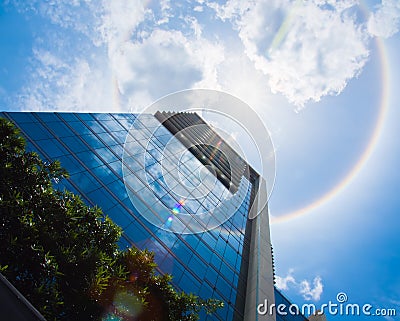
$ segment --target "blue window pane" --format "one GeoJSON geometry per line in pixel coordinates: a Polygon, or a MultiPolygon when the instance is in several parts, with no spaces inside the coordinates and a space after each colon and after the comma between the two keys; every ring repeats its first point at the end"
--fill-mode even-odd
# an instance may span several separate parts
{"type": "Polygon", "coordinates": [[[196,249],[196,252],[205,260],[203,261],[210,262],[211,256],[212,256],[212,252],[210,248],[206,246],[202,241],[196,249]]]}
{"type": "Polygon", "coordinates": [[[58,117],[59,116],[68,123],[73,122],[79,121],[78,120],[78,119],[74,114],[70,113],[58,113],[58,117]]]}
{"type": "Polygon", "coordinates": [[[93,119],[92,115],[88,113],[77,113],[76,116],[80,119],[84,121],[92,121],[93,119]]]}
{"type": "Polygon", "coordinates": [[[108,145],[109,148],[116,154],[118,159],[121,160],[123,156],[123,145],[121,144],[115,144],[113,145],[108,145]]]}
{"type": "Polygon", "coordinates": [[[112,118],[111,118],[108,120],[102,121],[102,124],[105,129],[109,132],[114,133],[112,132],[120,131],[124,130],[124,129],[120,123],[114,119],[112,118]]]}
{"type": "Polygon", "coordinates": [[[57,184],[55,184],[55,188],[60,191],[62,191],[66,190],[75,194],[79,194],[79,193],[75,188],[67,179],[63,179],[57,184]]]}
{"type": "Polygon", "coordinates": [[[48,112],[44,112],[42,113],[38,113],[36,114],[38,118],[40,118],[43,122],[47,124],[47,123],[54,122],[59,122],[59,118],[57,117],[55,113],[48,112]]]}
{"type": "Polygon", "coordinates": [[[230,266],[234,268],[235,266],[237,255],[237,251],[233,249],[230,245],[227,245],[225,249],[224,258],[225,260],[230,266]]]}
{"type": "Polygon", "coordinates": [[[98,138],[103,141],[106,146],[110,146],[109,147],[117,144],[113,137],[112,138],[111,134],[104,132],[105,133],[100,133],[96,136],[100,137],[98,138]]]}
{"type": "Polygon", "coordinates": [[[124,129],[129,130],[131,127],[134,121],[135,120],[124,118],[125,117],[120,117],[119,119],[118,117],[118,122],[122,125],[124,129]]]}
{"type": "Polygon", "coordinates": [[[67,146],[66,147],[70,149],[72,153],[76,154],[77,153],[88,150],[88,148],[82,141],[75,137],[67,137],[63,139],[63,143],[67,146]]]}
{"type": "Polygon", "coordinates": [[[94,168],[104,164],[103,163],[95,154],[94,154],[89,151],[85,151],[81,152],[76,154],[76,155],[78,159],[80,159],[87,168],[94,168]]]}
{"type": "MultiPolygon", "coordinates": [[[[227,320],[227,316],[228,306],[225,304],[223,308],[218,309],[216,313],[222,320],[227,320]]],[[[225,301],[225,300],[218,292],[214,292],[213,298],[223,301],[225,301]]]]}
{"type": "Polygon", "coordinates": [[[100,120],[102,122],[107,120],[111,118],[110,114],[106,113],[92,113],[92,117],[96,119],[96,120],[100,120]]]}
{"type": "Polygon", "coordinates": [[[221,264],[222,262],[220,258],[214,253],[214,254],[211,259],[211,265],[218,271],[220,270],[221,264]]]}
{"type": "Polygon", "coordinates": [[[196,279],[195,279],[193,275],[186,271],[185,272],[182,276],[180,283],[183,290],[188,293],[198,293],[200,286],[200,282],[196,279]]]}
{"type": "MultiPolygon", "coordinates": [[[[114,206],[114,207],[105,211],[106,216],[107,215],[117,224],[124,230],[130,227],[127,227],[133,222],[133,218],[132,217],[125,209],[120,206],[114,206]]],[[[131,234],[125,233],[129,236],[135,234],[131,234]]],[[[132,224],[132,228],[134,227],[132,224]]]]}
{"type": "Polygon", "coordinates": [[[37,120],[35,116],[34,117],[32,113],[12,113],[10,114],[11,118],[15,123],[20,124],[31,122],[37,122],[37,120]]]}
{"type": "Polygon", "coordinates": [[[27,134],[28,137],[34,141],[53,138],[49,132],[42,125],[38,123],[24,123],[26,124],[21,124],[21,128],[23,132],[27,134]]]}
{"type": "Polygon", "coordinates": [[[232,287],[220,276],[221,277],[218,277],[216,284],[216,288],[221,292],[223,296],[229,300],[230,296],[231,290],[232,287]]]}
{"type": "Polygon", "coordinates": [[[177,261],[175,261],[172,268],[173,281],[179,286],[180,282],[179,282],[185,270],[185,268],[182,264],[177,261]]]}
{"type": "Polygon", "coordinates": [[[88,198],[89,197],[101,208],[105,211],[115,206],[117,202],[116,201],[108,192],[101,188],[87,193],[88,198]]]}
{"type": "MultiPolygon", "coordinates": [[[[224,264],[221,268],[221,273],[227,281],[233,285],[237,284],[233,282],[234,280],[234,276],[235,274],[233,270],[234,269],[229,266],[225,265],[224,264]]],[[[237,272],[239,272],[238,270],[237,272]]]]}
{"type": "Polygon", "coordinates": [[[147,249],[153,252],[154,254],[155,262],[158,264],[168,253],[167,248],[166,250],[165,245],[160,244],[156,239],[152,238],[147,244],[147,249]]]}
{"type": "Polygon", "coordinates": [[[218,277],[218,274],[214,268],[210,267],[207,270],[205,277],[209,282],[211,284],[215,285],[218,277]]]}
{"type": "Polygon", "coordinates": [[[73,135],[72,131],[64,124],[60,121],[56,122],[52,122],[46,123],[47,127],[49,127],[59,138],[71,136],[73,135]]]}
{"type": "Polygon", "coordinates": [[[85,172],[81,172],[83,173],[79,173],[71,175],[71,180],[75,182],[79,187],[80,190],[84,192],[88,192],[101,187],[101,186],[95,178],[91,175],[85,172]]]}
{"type": "Polygon", "coordinates": [[[122,177],[122,165],[120,160],[117,160],[108,164],[112,170],[114,170],[119,177],[122,177]]]}
{"type": "Polygon", "coordinates": [[[78,121],[79,122],[69,122],[68,125],[71,126],[74,131],[80,136],[84,135],[91,134],[91,132],[88,127],[85,126],[82,122],[78,121]]]}
{"type": "Polygon", "coordinates": [[[112,182],[118,179],[106,165],[100,165],[102,166],[94,167],[92,170],[93,173],[100,179],[103,184],[108,185],[112,182]]]}
{"type": "Polygon", "coordinates": [[[104,127],[100,125],[101,124],[97,121],[86,121],[85,124],[90,128],[92,132],[97,134],[100,133],[104,133],[106,131],[104,127]]]}
{"type": "Polygon", "coordinates": [[[42,140],[37,142],[37,143],[39,147],[43,152],[43,153],[48,155],[51,160],[55,160],[68,153],[67,151],[57,140],[53,139],[48,139],[50,140],[42,140]]]}
{"type": "Polygon", "coordinates": [[[203,278],[207,269],[207,266],[201,261],[202,260],[194,255],[193,255],[188,265],[189,269],[196,274],[199,278],[203,278]]]}
{"type": "Polygon", "coordinates": [[[85,142],[93,149],[102,148],[106,146],[96,137],[97,136],[92,135],[83,135],[79,138],[85,142]]]}
{"type": "Polygon", "coordinates": [[[196,250],[200,242],[201,242],[198,236],[194,234],[192,235],[188,234],[190,235],[187,235],[183,236],[185,240],[191,247],[194,251],[196,250]]]}
{"type": "Polygon", "coordinates": [[[68,155],[66,156],[64,156],[61,160],[61,166],[67,170],[70,175],[77,173],[82,171],[83,169],[82,165],[72,156],[68,155]]]}
{"type": "Polygon", "coordinates": [[[170,256],[172,255],[166,254],[165,257],[160,260],[159,267],[159,268],[162,274],[167,273],[172,275],[173,271],[173,269],[174,259],[170,256]]]}
{"type": "Polygon", "coordinates": [[[232,309],[229,309],[227,315],[227,319],[225,320],[233,320],[233,316],[234,312],[232,309]]]}
{"type": "Polygon", "coordinates": [[[106,163],[110,163],[115,161],[118,159],[108,148],[104,147],[105,148],[96,148],[95,151],[103,160],[106,163]]]}
{"type": "Polygon", "coordinates": [[[119,239],[118,244],[121,249],[127,249],[131,247],[131,243],[123,236],[119,239]]]}
{"type": "Polygon", "coordinates": [[[127,132],[125,131],[116,131],[112,133],[114,137],[115,137],[118,142],[123,144],[125,141],[127,134],[127,132]]]}
{"type": "Polygon", "coordinates": [[[181,259],[184,264],[187,264],[189,261],[192,255],[192,253],[190,249],[183,243],[182,244],[181,240],[178,240],[175,247],[175,251],[177,256],[181,259]]]}
{"type": "Polygon", "coordinates": [[[201,298],[211,298],[213,295],[213,290],[210,285],[206,284],[208,283],[203,283],[200,289],[199,293],[198,293],[201,298]]]}

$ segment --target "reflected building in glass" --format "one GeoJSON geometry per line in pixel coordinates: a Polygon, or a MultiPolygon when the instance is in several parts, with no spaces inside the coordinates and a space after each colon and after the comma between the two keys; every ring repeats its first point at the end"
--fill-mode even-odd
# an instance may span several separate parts
{"type": "Polygon", "coordinates": [[[20,130],[28,142],[28,149],[36,151],[47,161],[59,159],[61,164],[70,174],[70,178],[57,183],[57,188],[66,189],[81,195],[84,201],[91,206],[97,205],[116,223],[123,229],[123,237],[119,243],[122,248],[134,245],[141,249],[146,248],[154,252],[159,273],[170,273],[173,277],[172,283],[179,290],[190,292],[205,298],[212,297],[223,301],[225,306],[213,315],[201,314],[201,320],[305,320],[304,316],[288,317],[257,314],[257,306],[266,299],[271,303],[285,302],[285,298],[275,289],[267,207],[259,208],[259,199],[265,191],[261,191],[260,176],[196,113],[117,114],[87,113],[47,113],[3,112],[0,116],[11,120],[20,130]],[[260,214],[251,216],[252,210],[260,214]]]}

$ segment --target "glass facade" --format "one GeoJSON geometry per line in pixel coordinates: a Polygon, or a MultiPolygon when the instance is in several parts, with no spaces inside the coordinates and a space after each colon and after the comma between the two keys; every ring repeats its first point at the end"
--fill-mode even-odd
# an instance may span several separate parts
{"type": "Polygon", "coordinates": [[[57,188],[69,190],[80,195],[89,206],[97,205],[124,230],[121,247],[136,246],[154,251],[159,273],[169,273],[173,275],[173,284],[179,290],[194,293],[205,298],[212,297],[224,301],[225,306],[212,316],[201,315],[201,320],[243,320],[248,260],[248,251],[250,240],[248,233],[250,222],[247,218],[252,194],[252,182],[243,176],[233,197],[224,184],[204,169],[204,165],[152,115],[115,114],[33,113],[0,113],[0,116],[8,118],[17,125],[27,140],[29,149],[37,151],[43,158],[50,161],[58,159],[70,174],[70,178],[56,183],[57,188]],[[233,211],[233,215],[225,220],[223,224],[209,231],[192,233],[172,233],[168,229],[184,224],[177,214],[201,215],[213,208],[226,209],[233,211]],[[150,213],[159,224],[151,224],[145,214],[150,213]],[[168,168],[169,164],[178,164],[180,177],[175,173],[176,168],[168,168]],[[182,156],[178,159],[173,158],[178,154],[182,156]]]}

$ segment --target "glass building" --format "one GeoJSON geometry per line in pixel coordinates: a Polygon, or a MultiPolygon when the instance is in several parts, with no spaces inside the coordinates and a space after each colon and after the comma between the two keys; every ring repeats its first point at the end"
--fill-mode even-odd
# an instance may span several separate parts
{"type": "Polygon", "coordinates": [[[172,113],[158,112],[154,114],[52,113],[3,112],[0,116],[11,120],[20,130],[28,142],[28,149],[37,151],[43,159],[50,161],[58,159],[71,176],[67,179],[56,183],[57,188],[66,189],[80,195],[89,206],[97,205],[116,223],[123,229],[123,237],[119,243],[122,248],[134,245],[141,249],[146,248],[154,252],[159,273],[170,273],[173,277],[172,283],[179,290],[190,292],[205,298],[211,297],[224,301],[224,307],[211,316],[201,315],[201,320],[306,320],[303,316],[285,318],[281,316],[257,314],[257,305],[267,299],[270,303],[287,301],[274,287],[273,267],[267,207],[263,209],[254,219],[249,219],[250,211],[257,211],[258,197],[262,194],[259,175],[208,125],[196,113],[172,113]]]}

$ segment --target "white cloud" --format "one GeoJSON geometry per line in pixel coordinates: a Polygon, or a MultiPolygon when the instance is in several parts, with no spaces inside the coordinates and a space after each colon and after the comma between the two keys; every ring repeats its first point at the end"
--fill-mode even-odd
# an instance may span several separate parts
{"type": "MultiPolygon", "coordinates": [[[[180,18],[186,26],[186,30],[164,30],[158,27],[161,20],[171,15],[171,1],[162,1],[156,12],[145,6],[146,2],[121,0],[115,1],[105,1],[93,8],[92,16],[85,20],[91,27],[87,30],[83,28],[85,21],[73,21],[73,13],[91,1],[76,1],[67,8],[65,1],[55,1],[51,8],[43,8],[38,4],[28,9],[41,15],[62,27],[52,43],[52,47],[46,46],[41,38],[36,41],[31,67],[32,71],[27,78],[26,85],[21,92],[18,103],[29,109],[42,110],[46,109],[69,110],[125,110],[142,108],[159,98],[174,91],[195,87],[218,88],[217,66],[224,60],[224,47],[216,41],[209,41],[202,37],[202,27],[195,18],[188,15],[180,18]],[[70,32],[85,35],[89,42],[84,41],[84,48],[74,42],[74,37],[67,38],[70,32]],[[66,13],[65,18],[60,14],[64,9],[66,13]]],[[[78,20],[82,18],[77,12],[78,20]]]]}
{"type": "Polygon", "coordinates": [[[35,70],[31,75],[27,86],[23,89],[18,102],[26,110],[58,110],[69,111],[67,110],[82,111],[95,110],[97,111],[115,109],[119,109],[114,105],[113,96],[113,89],[112,78],[107,73],[107,69],[99,69],[93,64],[84,59],[76,59],[72,62],[66,62],[48,51],[38,50],[34,51],[35,70]]]}
{"type": "Polygon", "coordinates": [[[310,300],[316,301],[320,300],[321,295],[323,291],[323,286],[321,278],[318,276],[314,278],[313,283],[313,288],[307,280],[303,280],[300,284],[301,289],[300,292],[303,296],[304,299],[309,301],[310,300]]]}
{"type": "Polygon", "coordinates": [[[239,36],[245,47],[245,52],[254,63],[256,68],[260,70],[269,77],[268,83],[272,92],[284,94],[289,101],[299,106],[303,106],[307,101],[319,101],[324,95],[337,95],[344,89],[348,81],[357,76],[366,62],[369,54],[368,45],[368,37],[361,26],[357,24],[354,16],[350,14],[350,8],[354,5],[354,1],[329,1],[317,0],[304,2],[302,1],[274,0],[243,3],[237,0],[229,0],[225,6],[212,5],[221,19],[230,19],[239,32],[239,36]]]}
{"type": "Polygon", "coordinates": [[[315,301],[319,301],[321,296],[323,292],[323,286],[321,277],[317,276],[313,279],[312,286],[308,280],[303,280],[299,282],[294,278],[293,274],[294,270],[290,269],[288,273],[285,277],[275,276],[276,287],[280,290],[289,290],[289,283],[298,291],[298,293],[302,295],[304,299],[308,301],[312,300],[315,301]]]}
{"type": "Polygon", "coordinates": [[[207,6],[214,9],[216,11],[216,15],[222,20],[228,20],[241,17],[248,11],[256,5],[256,1],[252,0],[253,1],[232,0],[228,0],[224,5],[220,5],[216,2],[208,1],[207,6]]]}
{"type": "Polygon", "coordinates": [[[275,277],[276,287],[280,290],[287,290],[289,289],[288,285],[289,283],[296,284],[296,282],[292,274],[293,273],[293,269],[291,269],[288,274],[284,277],[277,276],[275,277]]]}
{"type": "Polygon", "coordinates": [[[399,13],[399,3],[394,0],[385,0],[370,19],[367,27],[358,21],[355,13],[357,0],[266,0],[254,1],[228,0],[223,6],[211,1],[198,0],[195,6],[186,8],[169,0],[158,2],[121,0],[94,2],[88,0],[72,1],[54,0],[51,5],[34,0],[24,5],[17,1],[12,2],[22,11],[35,12],[61,28],[52,29],[35,42],[36,52],[40,51],[43,57],[38,59],[37,54],[32,60],[32,70],[22,95],[33,106],[69,106],[73,108],[115,104],[124,108],[141,107],[170,92],[195,87],[228,90],[256,106],[265,109],[265,97],[282,101],[282,96],[300,108],[310,101],[319,101],[323,96],[340,94],[349,81],[360,73],[368,58],[368,42],[371,33],[392,34],[397,28],[399,13]],[[213,8],[219,20],[197,13],[206,6],[213,8]],[[45,56],[49,54],[59,62],[46,65],[45,56]],[[84,94],[95,94],[91,99],[84,94]],[[283,94],[272,97],[271,93],[283,94]]]}
{"type": "Polygon", "coordinates": [[[400,1],[396,0],[382,0],[381,4],[376,11],[370,15],[368,22],[368,31],[374,36],[382,37],[387,38],[392,36],[399,31],[400,21],[400,1]]]}
{"type": "Polygon", "coordinates": [[[160,2],[161,16],[162,18],[156,22],[159,24],[168,23],[173,16],[170,0],[161,0],[160,2]]]}
{"type": "MultiPolygon", "coordinates": [[[[40,0],[33,0],[24,2],[16,0],[9,0],[10,4],[17,8],[21,13],[25,13],[29,15],[33,13],[45,18],[53,24],[78,34],[87,36],[95,46],[100,46],[105,44],[112,49],[119,45],[122,42],[129,40],[138,25],[146,19],[150,21],[154,20],[153,12],[148,8],[150,0],[115,0],[111,1],[107,0],[94,1],[90,0],[55,0],[44,2],[40,0]]],[[[170,10],[170,0],[161,0],[159,4],[161,19],[165,19],[172,16],[170,10]]]]}
{"type": "Polygon", "coordinates": [[[146,14],[149,14],[149,10],[144,5],[142,1],[117,0],[109,1],[105,0],[102,4],[102,8],[99,9],[101,22],[99,28],[104,41],[111,52],[118,50],[118,46],[122,43],[128,41],[137,27],[145,18],[146,14]]]}
{"type": "Polygon", "coordinates": [[[223,59],[223,48],[200,37],[196,39],[188,39],[179,31],[154,30],[150,36],[140,42],[127,42],[119,47],[119,49],[111,58],[115,74],[118,80],[120,91],[124,97],[131,100],[139,94],[148,93],[149,97],[155,99],[175,91],[193,87],[217,85],[216,67],[223,59]]]}

